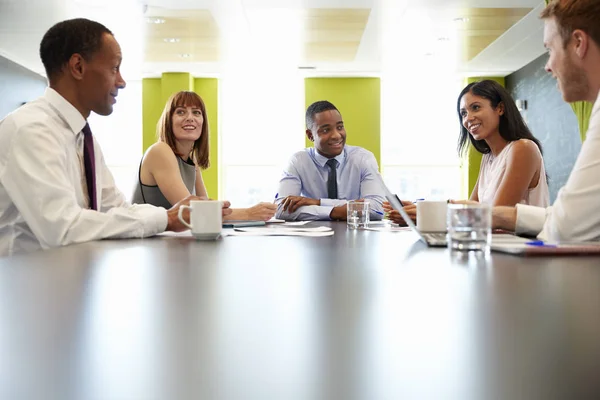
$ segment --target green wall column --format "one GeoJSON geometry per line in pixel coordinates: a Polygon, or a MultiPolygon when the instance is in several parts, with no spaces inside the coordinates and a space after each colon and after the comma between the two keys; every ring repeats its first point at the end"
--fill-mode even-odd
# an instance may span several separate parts
{"type": "MultiPolygon", "coordinates": [[[[482,156],[482,154],[477,151],[469,141],[469,145],[466,159],[462,162],[463,188],[463,195],[467,198],[469,198],[476,184],[479,173],[482,156]]],[[[492,80],[497,82],[504,87],[505,85],[505,77],[468,77],[465,82],[465,86],[473,82],[483,80],[492,80]]]]}
{"type": "Polygon", "coordinates": [[[570,104],[577,118],[580,132],[581,142],[585,141],[586,136],[589,125],[591,114],[593,107],[593,103],[582,101],[578,101],[570,104]]]}
{"type": "Polygon", "coordinates": [[[168,73],[163,73],[161,79],[161,97],[163,106],[171,95],[177,92],[182,91],[194,91],[194,78],[188,73],[178,73],[170,72],[168,73]]]}
{"type": "Polygon", "coordinates": [[[156,129],[158,120],[166,103],[162,101],[161,92],[161,78],[145,78],[142,82],[142,133],[143,137],[142,148],[143,153],[153,144],[157,141],[156,129]]]}
{"type": "Polygon", "coordinates": [[[210,167],[202,172],[203,179],[208,193],[210,197],[216,199],[220,198],[219,177],[219,160],[218,109],[218,79],[214,78],[194,78],[194,90],[204,101],[206,108],[207,117],[209,124],[209,135],[210,167]]]}
{"type": "MultiPolygon", "coordinates": [[[[330,101],[339,109],[343,119],[347,133],[347,144],[362,147],[372,152],[380,166],[381,109],[380,104],[380,78],[305,78],[305,109],[315,101],[324,100],[330,101]]],[[[313,143],[306,139],[306,147],[312,147],[313,143]]]]}

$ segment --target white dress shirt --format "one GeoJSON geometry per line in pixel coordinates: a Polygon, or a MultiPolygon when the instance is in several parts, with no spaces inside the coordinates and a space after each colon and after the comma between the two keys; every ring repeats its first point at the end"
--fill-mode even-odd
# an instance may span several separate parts
{"type": "Polygon", "coordinates": [[[373,153],[360,147],[346,145],[342,153],[334,158],[339,162],[336,170],[338,194],[338,199],[328,199],[327,182],[330,168],[325,164],[329,159],[321,155],[312,147],[298,152],[293,155],[280,181],[276,202],[279,206],[275,217],[289,220],[330,220],[330,213],[334,207],[346,204],[348,200],[364,199],[369,201],[371,211],[370,216],[373,220],[382,218],[383,212],[382,204],[385,197],[383,189],[373,174],[378,172],[378,165],[373,153]],[[300,196],[320,200],[320,205],[302,206],[292,213],[282,210],[282,200],[289,195],[300,196]]]}
{"type": "Polygon", "coordinates": [[[88,209],[89,202],[83,167],[83,135],[81,131],[86,122],[80,113],[65,99],[50,87],[43,96],[21,107],[0,122],[0,256],[106,238],[146,237],[164,231],[167,224],[167,214],[165,209],[147,205],[129,205],[115,185],[113,178],[105,163],[98,143],[94,140],[96,187],[98,211],[88,209]]]}
{"type": "Polygon", "coordinates": [[[571,173],[564,187],[560,189],[556,200],[552,207],[542,208],[517,204],[517,211],[516,232],[537,235],[541,239],[545,240],[569,242],[599,240],[600,236],[600,92],[594,104],[586,137],[571,173]]]}

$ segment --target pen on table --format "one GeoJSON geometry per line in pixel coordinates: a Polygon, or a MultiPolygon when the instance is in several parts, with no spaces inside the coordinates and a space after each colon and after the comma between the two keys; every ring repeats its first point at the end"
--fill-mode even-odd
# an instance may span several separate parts
{"type": "Polygon", "coordinates": [[[540,240],[536,240],[534,241],[526,242],[525,244],[532,246],[541,247],[556,247],[556,245],[554,244],[547,244],[540,240]]]}

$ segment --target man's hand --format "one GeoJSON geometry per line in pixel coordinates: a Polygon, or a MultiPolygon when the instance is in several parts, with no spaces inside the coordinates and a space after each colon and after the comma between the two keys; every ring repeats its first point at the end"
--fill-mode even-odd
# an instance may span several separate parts
{"type": "Polygon", "coordinates": [[[282,202],[283,210],[289,212],[287,213],[292,213],[296,211],[299,207],[303,206],[312,205],[320,205],[320,199],[315,199],[299,196],[287,196],[282,202]]]}
{"type": "MultiPolygon", "coordinates": [[[[208,200],[205,198],[190,195],[178,202],[174,205],[167,211],[168,221],[166,229],[168,231],[180,232],[189,229],[189,228],[182,224],[178,217],[179,208],[184,205],[189,206],[190,201],[199,201],[208,200]]],[[[222,201],[223,203],[222,215],[225,216],[231,214],[230,203],[229,201],[222,201]]],[[[182,214],[183,220],[189,221],[190,217],[189,213],[189,209],[185,209],[182,214]]]]}
{"type": "Polygon", "coordinates": [[[334,207],[330,213],[330,218],[335,221],[336,220],[342,221],[347,220],[347,204],[346,204],[334,207]]]}

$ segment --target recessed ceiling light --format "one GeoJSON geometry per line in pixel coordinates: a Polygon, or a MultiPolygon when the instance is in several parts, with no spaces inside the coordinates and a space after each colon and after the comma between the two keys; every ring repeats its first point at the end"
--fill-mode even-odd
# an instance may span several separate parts
{"type": "Polygon", "coordinates": [[[176,43],[180,41],[180,39],[178,38],[164,38],[163,40],[168,43],[176,43]]]}
{"type": "Polygon", "coordinates": [[[435,54],[431,52],[428,52],[424,54],[424,56],[429,57],[433,56],[435,54]]]}
{"type": "Polygon", "coordinates": [[[457,17],[459,18],[454,18],[453,21],[458,23],[462,23],[470,21],[468,17],[457,17]]]}
{"type": "Polygon", "coordinates": [[[183,53],[178,55],[182,58],[191,58],[192,56],[192,54],[187,53],[183,53]]]}
{"type": "Polygon", "coordinates": [[[161,24],[165,23],[165,19],[159,18],[154,18],[148,17],[150,18],[146,18],[146,22],[148,23],[157,24],[161,24]]]}
{"type": "Polygon", "coordinates": [[[437,40],[441,42],[445,42],[450,40],[449,37],[439,37],[437,40]]]}

